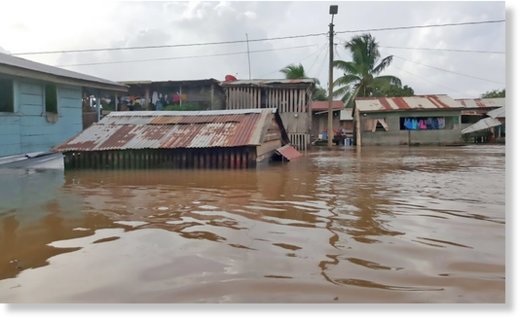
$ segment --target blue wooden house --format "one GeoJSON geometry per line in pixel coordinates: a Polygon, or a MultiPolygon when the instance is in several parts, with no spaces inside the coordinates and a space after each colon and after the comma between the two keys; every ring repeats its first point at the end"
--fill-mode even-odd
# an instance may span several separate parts
{"type": "Polygon", "coordinates": [[[84,89],[100,94],[114,94],[127,92],[127,87],[121,84],[107,80],[63,69],[0,53],[0,157],[35,152],[44,152],[68,139],[82,130],[82,98],[84,89]]]}

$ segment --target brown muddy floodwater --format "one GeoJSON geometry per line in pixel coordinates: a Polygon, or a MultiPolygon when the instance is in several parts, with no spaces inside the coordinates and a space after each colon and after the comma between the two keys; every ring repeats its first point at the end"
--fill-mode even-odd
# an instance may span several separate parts
{"type": "Polygon", "coordinates": [[[254,170],[231,171],[213,170],[83,171],[0,169],[0,302],[278,302],[505,302],[505,146],[468,146],[464,147],[372,148],[311,151],[297,161],[254,170]]]}

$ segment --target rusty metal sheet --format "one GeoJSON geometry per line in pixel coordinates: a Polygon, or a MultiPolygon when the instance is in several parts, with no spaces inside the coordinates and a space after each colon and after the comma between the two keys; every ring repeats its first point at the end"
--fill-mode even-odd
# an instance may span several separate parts
{"type": "Polygon", "coordinates": [[[479,98],[475,99],[456,99],[456,101],[460,103],[464,108],[497,108],[505,106],[505,98],[479,98]]]}
{"type": "Polygon", "coordinates": [[[110,114],[98,123],[88,128],[63,144],[55,148],[56,151],[91,151],[137,149],[158,148],[194,148],[233,147],[249,145],[260,145],[263,140],[263,136],[258,134],[264,126],[266,121],[272,121],[274,111],[270,109],[255,109],[254,112],[247,113],[238,109],[235,115],[227,110],[221,114],[217,112],[207,113],[203,112],[181,113],[175,113],[149,112],[132,114],[127,112],[110,114]]]}
{"type": "Polygon", "coordinates": [[[302,156],[302,153],[301,153],[293,147],[290,145],[286,145],[277,149],[276,148],[276,152],[282,156],[287,160],[290,161],[298,158],[302,156]]]}
{"type": "MultiPolygon", "coordinates": [[[[310,107],[312,111],[323,111],[328,110],[328,101],[313,101],[310,107]]],[[[343,101],[332,101],[332,109],[335,110],[340,110],[344,108],[345,108],[344,105],[343,101]]]]}
{"type": "Polygon", "coordinates": [[[501,125],[502,123],[498,120],[494,118],[488,117],[490,118],[486,118],[482,119],[461,131],[462,134],[466,134],[470,133],[484,130],[501,125]]]}
{"type": "Polygon", "coordinates": [[[421,110],[444,109],[462,109],[463,107],[461,103],[446,95],[426,95],[422,96],[398,97],[364,97],[356,99],[356,107],[362,112],[369,112],[411,110],[421,110]]]}

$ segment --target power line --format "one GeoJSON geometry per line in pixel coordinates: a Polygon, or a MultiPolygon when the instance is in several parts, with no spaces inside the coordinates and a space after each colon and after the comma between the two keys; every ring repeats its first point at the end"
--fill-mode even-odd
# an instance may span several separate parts
{"type": "Polygon", "coordinates": [[[505,52],[501,51],[494,51],[476,50],[472,50],[452,49],[448,49],[428,48],[424,48],[406,47],[386,46],[379,46],[380,48],[395,49],[417,50],[434,51],[442,51],[455,52],[470,53],[474,53],[495,54],[505,54],[505,52]]]}
{"type": "Polygon", "coordinates": [[[443,85],[426,78],[413,73],[408,71],[403,68],[401,68],[395,67],[395,65],[392,66],[395,68],[397,68],[396,69],[409,74],[423,81],[448,90],[448,92],[452,92],[457,93],[464,95],[466,94],[463,92],[443,85]]]}
{"type": "MultiPolygon", "coordinates": [[[[183,56],[173,57],[152,58],[146,59],[125,60],[121,61],[111,61],[97,62],[85,63],[71,64],[55,65],[61,67],[80,66],[93,65],[116,64],[127,63],[142,62],[153,61],[174,60],[196,58],[234,55],[247,54],[248,51],[240,51],[242,52],[234,52],[200,55],[183,56]]],[[[272,51],[284,50],[301,48],[317,46],[314,44],[312,45],[308,45],[289,47],[272,49],[258,50],[249,51],[251,53],[271,52],[272,51]]]]}
{"type": "MultiPolygon", "coordinates": [[[[214,42],[191,43],[181,44],[146,46],[119,47],[113,48],[76,49],[66,50],[47,51],[27,52],[22,52],[14,53],[11,55],[26,55],[47,54],[92,52],[107,51],[130,50],[153,49],[204,46],[230,44],[244,43],[248,41],[253,42],[267,41],[293,39],[328,35],[328,32],[323,32],[321,33],[312,33],[300,35],[295,35],[278,37],[243,40],[238,40],[214,42]]],[[[345,33],[368,32],[378,31],[401,30],[421,28],[441,27],[484,24],[505,22],[505,18],[501,20],[496,20],[476,21],[453,23],[406,26],[376,28],[352,30],[338,31],[335,34],[345,33]]]]}
{"type": "Polygon", "coordinates": [[[461,73],[441,68],[425,64],[411,60],[395,55],[393,55],[394,57],[411,62],[420,65],[424,66],[441,71],[454,74],[461,76],[462,76],[475,79],[493,83],[504,85],[504,83],[487,79],[474,76],[461,73]]]}
{"type": "Polygon", "coordinates": [[[418,25],[410,26],[388,27],[377,28],[365,29],[352,30],[340,31],[335,33],[353,33],[364,32],[385,31],[398,30],[415,29],[419,28],[442,27],[456,26],[469,25],[476,25],[481,24],[498,23],[505,22],[505,18],[501,20],[497,20],[475,21],[455,23],[438,24],[418,25]]]}
{"type": "Polygon", "coordinates": [[[318,53],[312,63],[308,70],[307,69],[309,75],[313,73],[312,71],[316,63],[319,59],[319,58],[324,51],[326,51],[327,42],[325,42],[320,48],[319,52],[316,53],[318,53]]]}
{"type": "MultiPolygon", "coordinates": [[[[315,54],[319,51],[321,55],[321,52],[327,43],[325,42],[315,50],[305,57],[298,60],[300,63],[304,61],[309,58],[315,54]]],[[[276,69],[267,73],[265,73],[259,76],[259,78],[262,78],[268,75],[269,75],[280,72],[280,69],[276,69]]]]}
{"type": "Polygon", "coordinates": [[[169,48],[187,47],[202,46],[219,45],[228,44],[235,44],[248,42],[255,42],[277,40],[294,39],[298,38],[311,37],[323,35],[327,35],[327,33],[316,33],[312,34],[298,35],[279,37],[255,39],[214,42],[195,43],[165,45],[147,46],[120,47],[114,48],[81,49],[49,51],[29,52],[14,53],[11,55],[27,55],[44,54],[71,53],[92,52],[107,51],[130,50],[150,49],[169,48]]]}

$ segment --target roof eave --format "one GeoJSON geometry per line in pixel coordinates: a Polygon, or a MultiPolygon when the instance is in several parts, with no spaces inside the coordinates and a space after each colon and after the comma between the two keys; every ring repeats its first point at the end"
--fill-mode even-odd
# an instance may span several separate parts
{"type": "Polygon", "coordinates": [[[0,65],[0,73],[6,74],[11,76],[18,77],[41,80],[60,84],[69,85],[74,85],[78,86],[91,88],[108,91],[124,93],[128,91],[128,87],[124,85],[104,83],[62,76],[57,75],[10,65],[0,65]]]}

